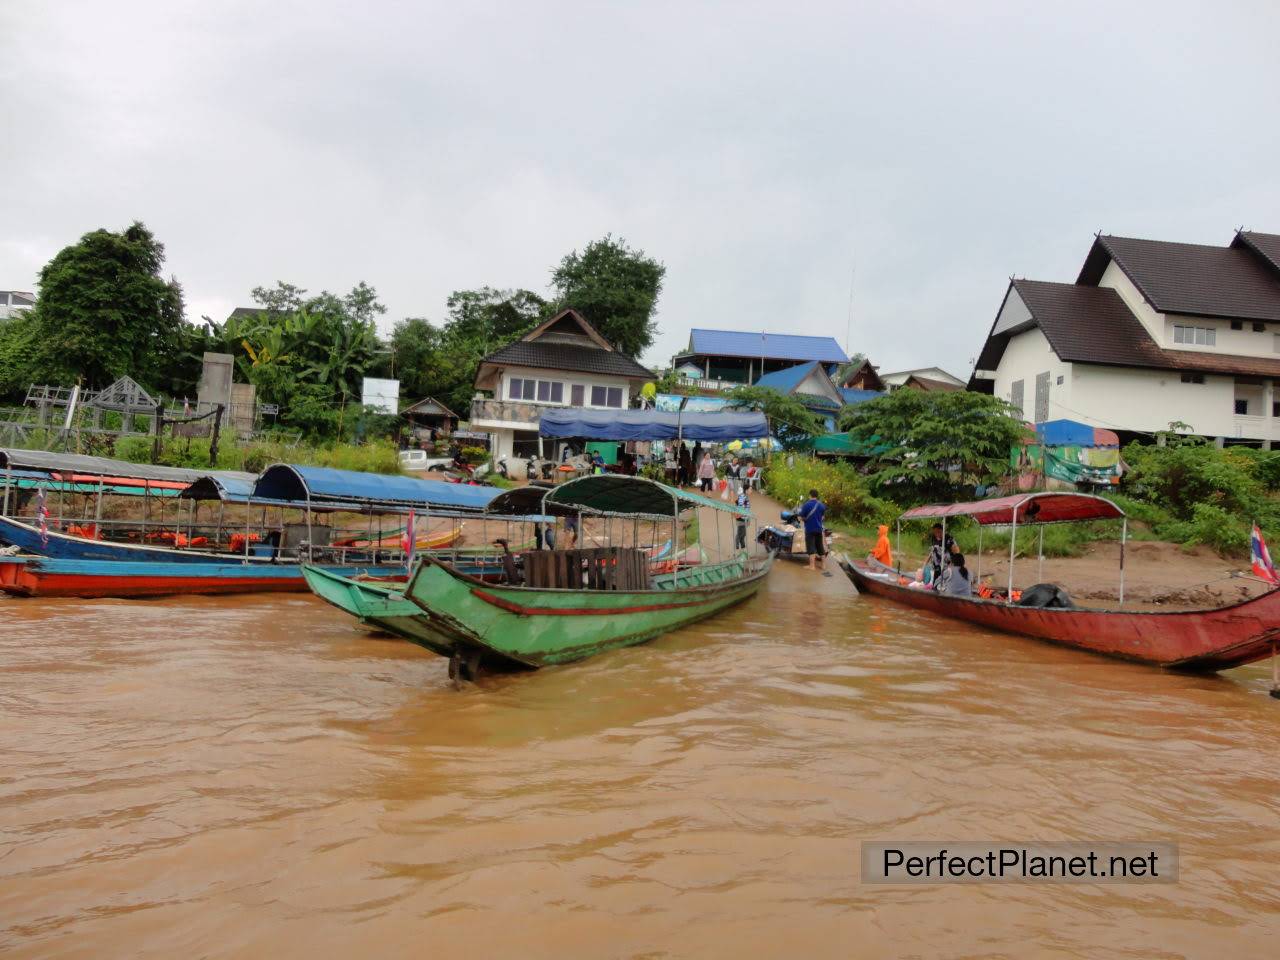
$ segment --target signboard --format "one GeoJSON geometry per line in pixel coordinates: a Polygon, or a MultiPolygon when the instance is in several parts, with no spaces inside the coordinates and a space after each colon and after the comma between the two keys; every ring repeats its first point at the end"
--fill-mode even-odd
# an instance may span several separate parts
{"type": "Polygon", "coordinates": [[[398,412],[400,380],[372,378],[365,377],[363,381],[362,392],[362,404],[375,411],[396,416],[398,412]]]}
{"type": "Polygon", "coordinates": [[[687,401],[684,407],[685,412],[692,413],[723,412],[730,401],[725,397],[711,397],[695,396],[687,397],[675,394],[658,394],[655,403],[655,408],[660,411],[669,412],[678,412],[682,401],[687,401]]]}

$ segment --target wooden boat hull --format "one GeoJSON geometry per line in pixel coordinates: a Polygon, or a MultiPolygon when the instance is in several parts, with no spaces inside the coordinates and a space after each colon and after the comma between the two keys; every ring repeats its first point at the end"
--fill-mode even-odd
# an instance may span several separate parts
{"type": "Polygon", "coordinates": [[[715,614],[755,595],[770,570],[772,556],[761,560],[704,566],[657,578],[658,589],[627,591],[588,589],[541,589],[490,584],[466,575],[441,562],[428,558],[418,567],[404,594],[425,613],[432,627],[451,640],[454,649],[465,655],[479,653],[485,661],[536,667],[573,662],[615,648],[637,644],[715,614]]]}
{"type": "Polygon", "coordinates": [[[1200,672],[1225,670],[1265,658],[1280,641],[1280,590],[1216,609],[1153,612],[1093,609],[1046,609],[1019,606],[998,601],[956,597],[902,585],[896,573],[873,563],[842,558],[839,564],[860,592],[882,597],[943,616],[1109,656],[1176,669],[1200,672]]]}
{"type": "MultiPolygon", "coordinates": [[[[0,517],[0,544],[17,546],[25,553],[38,556],[62,559],[137,562],[160,562],[198,564],[228,560],[231,555],[214,551],[109,542],[89,539],[50,530],[43,539],[35,526],[7,517],[0,517]]],[[[248,563],[270,563],[269,558],[248,557],[248,563]]]]}
{"type": "MultiPolygon", "coordinates": [[[[136,598],[183,594],[233,594],[267,592],[305,592],[308,588],[299,564],[247,564],[234,562],[187,564],[82,560],[35,557],[0,557],[0,591],[22,597],[136,598]]],[[[403,574],[403,566],[389,567],[333,567],[324,569],[350,576],[364,574],[387,577],[403,574]]]]}
{"type": "Polygon", "coordinates": [[[362,623],[408,640],[442,656],[449,657],[455,651],[452,638],[433,626],[420,608],[406,598],[402,589],[354,580],[320,567],[304,565],[303,576],[309,588],[321,599],[356,618],[362,623]]]}

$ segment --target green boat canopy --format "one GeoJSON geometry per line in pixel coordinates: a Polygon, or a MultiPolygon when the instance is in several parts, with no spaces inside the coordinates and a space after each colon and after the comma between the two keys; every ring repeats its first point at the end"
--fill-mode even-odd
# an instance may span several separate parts
{"type": "Polygon", "coordinates": [[[693,507],[706,507],[734,514],[749,516],[751,512],[726,501],[720,501],[678,489],[650,479],[612,474],[600,474],[583,477],[563,483],[547,492],[545,499],[548,508],[555,503],[588,512],[612,515],[670,517],[677,511],[693,507]]]}

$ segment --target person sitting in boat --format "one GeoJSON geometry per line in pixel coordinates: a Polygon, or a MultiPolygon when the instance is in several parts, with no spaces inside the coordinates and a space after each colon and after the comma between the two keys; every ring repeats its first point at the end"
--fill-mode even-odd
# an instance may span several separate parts
{"type": "Polygon", "coordinates": [[[893,563],[892,552],[888,535],[889,525],[879,525],[878,530],[878,539],[871,553],[873,559],[887,567],[892,567],[893,563]]]}
{"type": "Polygon", "coordinates": [[[956,549],[955,540],[948,534],[944,534],[943,525],[935,522],[930,531],[930,548],[924,571],[924,579],[931,583],[938,581],[956,549]]]}
{"type": "Polygon", "coordinates": [[[970,597],[974,594],[969,572],[965,563],[965,557],[953,543],[952,550],[948,558],[948,562],[936,587],[937,591],[953,596],[970,597]]]}

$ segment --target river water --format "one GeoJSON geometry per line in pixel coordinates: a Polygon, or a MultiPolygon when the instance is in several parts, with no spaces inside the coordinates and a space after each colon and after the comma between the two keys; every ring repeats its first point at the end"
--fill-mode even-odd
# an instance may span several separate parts
{"type": "Polygon", "coordinates": [[[698,626],[578,665],[450,688],[444,662],[404,642],[374,636],[311,597],[191,598],[145,602],[0,600],[0,954],[10,958],[407,956],[472,954],[512,957],[843,956],[1272,957],[1280,907],[1280,702],[1270,699],[1265,665],[1207,678],[1178,676],[966,627],[854,595],[847,581],[782,564],[757,599],[698,626]],[[1168,885],[864,886],[857,875],[862,840],[1173,840],[1181,843],[1181,881],[1168,885]]]}

